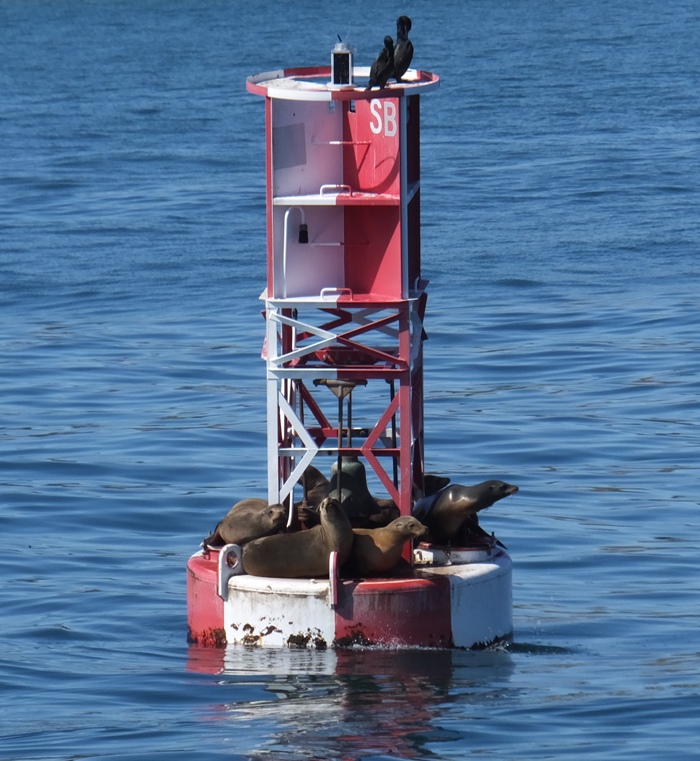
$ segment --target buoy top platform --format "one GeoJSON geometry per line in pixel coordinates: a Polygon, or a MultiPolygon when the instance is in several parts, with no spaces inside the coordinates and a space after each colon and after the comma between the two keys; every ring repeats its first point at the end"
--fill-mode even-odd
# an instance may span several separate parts
{"type": "MultiPolygon", "coordinates": [[[[290,100],[317,100],[321,101],[338,100],[369,100],[379,97],[402,97],[427,92],[439,87],[439,77],[431,72],[409,69],[399,83],[392,81],[386,87],[367,90],[363,86],[355,84],[334,85],[331,80],[331,66],[316,66],[284,69],[261,73],[248,77],[246,84],[247,90],[251,93],[268,97],[290,100]]],[[[353,67],[353,79],[366,82],[370,71],[370,67],[353,67]]]]}

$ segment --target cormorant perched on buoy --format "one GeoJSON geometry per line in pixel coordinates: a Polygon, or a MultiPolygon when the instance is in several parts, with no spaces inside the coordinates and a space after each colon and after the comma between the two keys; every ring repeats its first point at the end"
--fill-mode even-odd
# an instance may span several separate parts
{"type": "Polygon", "coordinates": [[[394,73],[394,50],[393,39],[388,35],[384,37],[384,47],[371,66],[369,81],[366,90],[370,90],[372,87],[377,86],[381,88],[385,87],[388,80],[394,73]]]}
{"type": "Polygon", "coordinates": [[[408,37],[408,33],[412,27],[412,23],[410,18],[406,16],[400,16],[397,20],[397,40],[394,52],[394,76],[397,82],[400,82],[402,77],[406,72],[409,67],[412,60],[414,51],[412,42],[408,37]]]}

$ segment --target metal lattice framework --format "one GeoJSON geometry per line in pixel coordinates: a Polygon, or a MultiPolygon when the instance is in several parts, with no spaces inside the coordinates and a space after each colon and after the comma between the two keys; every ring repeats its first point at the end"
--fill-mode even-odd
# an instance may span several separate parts
{"type": "Polygon", "coordinates": [[[276,300],[266,300],[266,340],[268,427],[268,501],[292,504],[295,486],[317,455],[363,457],[403,514],[410,514],[412,485],[423,473],[423,399],[422,364],[423,320],[427,295],[423,291],[416,298],[397,301],[358,303],[276,300]],[[354,404],[360,403],[366,414],[361,428],[352,424],[353,390],[358,386],[354,404]],[[343,423],[344,403],[347,408],[347,424],[343,423]]]}

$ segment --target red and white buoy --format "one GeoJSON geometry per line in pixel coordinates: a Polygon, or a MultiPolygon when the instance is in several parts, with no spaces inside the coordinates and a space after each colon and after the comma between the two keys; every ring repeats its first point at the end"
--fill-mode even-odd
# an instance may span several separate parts
{"type": "MultiPolygon", "coordinates": [[[[267,171],[267,287],[263,294],[266,320],[268,502],[288,505],[291,522],[306,468],[313,463],[358,459],[404,515],[411,514],[413,493],[423,487],[424,450],[423,405],[423,325],[427,296],[420,260],[420,95],[440,86],[437,75],[410,69],[400,82],[369,92],[352,82],[368,78],[368,68],[352,67],[352,56],[345,47],[334,52],[333,66],[282,70],[249,77],[246,89],[265,98],[267,171]]],[[[511,558],[495,540],[487,539],[471,548],[405,547],[404,556],[413,569],[407,574],[369,579],[343,578],[331,554],[327,579],[280,579],[245,575],[237,545],[199,551],[188,562],[188,617],[190,641],[214,645],[303,646],[475,647],[510,636],[512,629],[511,558]]]]}

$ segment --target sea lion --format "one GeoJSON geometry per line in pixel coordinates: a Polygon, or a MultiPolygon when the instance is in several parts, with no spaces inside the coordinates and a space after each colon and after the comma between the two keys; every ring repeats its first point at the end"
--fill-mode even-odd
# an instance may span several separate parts
{"type": "Polygon", "coordinates": [[[438,491],[447,486],[450,482],[450,478],[427,473],[423,475],[423,481],[424,483],[422,491],[414,485],[413,492],[413,497],[416,501],[423,497],[428,497],[433,495],[438,491]]]}
{"type": "MultiPolygon", "coordinates": [[[[305,502],[296,503],[299,518],[307,528],[319,524],[318,505],[327,496],[339,499],[354,528],[376,528],[386,526],[401,515],[399,509],[393,499],[375,497],[368,491],[365,466],[355,455],[341,458],[341,491],[338,495],[338,467],[336,462],[332,464],[330,481],[313,466],[308,466],[305,472],[307,496],[305,502]]],[[[430,496],[450,483],[450,478],[431,474],[423,474],[423,490],[414,487],[412,492],[414,501],[424,496],[430,496]]]]}
{"type": "Polygon", "coordinates": [[[307,504],[301,503],[297,505],[299,519],[308,527],[319,524],[318,508],[321,498],[315,505],[313,500],[323,494],[338,500],[349,519],[353,527],[376,527],[385,525],[398,515],[383,510],[386,505],[379,502],[394,504],[391,500],[377,500],[368,492],[365,467],[356,456],[343,457],[341,461],[340,492],[338,490],[338,463],[334,462],[331,469],[331,477],[330,482],[314,468],[311,475],[314,488],[311,499],[307,499],[307,504]]]}
{"type": "Polygon", "coordinates": [[[372,89],[372,87],[377,86],[381,88],[385,87],[388,80],[392,75],[394,70],[394,50],[393,39],[388,35],[384,37],[384,47],[379,54],[371,66],[368,84],[366,90],[372,89]]]}
{"type": "Polygon", "coordinates": [[[318,469],[310,464],[306,469],[302,478],[305,490],[305,499],[308,504],[318,506],[323,500],[329,496],[331,486],[328,480],[318,469]]]}
{"type": "Polygon", "coordinates": [[[433,495],[417,501],[411,513],[427,526],[431,542],[439,544],[446,544],[462,540],[463,528],[468,534],[469,524],[478,526],[477,512],[489,507],[499,500],[517,492],[520,487],[497,480],[490,480],[471,486],[453,484],[441,489],[433,495]]]}
{"type": "MultiPolygon", "coordinates": [[[[371,509],[363,511],[365,514],[349,517],[354,528],[375,528],[388,526],[393,521],[400,517],[400,511],[394,500],[387,498],[378,498],[370,495],[371,502],[371,509]]],[[[450,478],[429,474],[424,474],[424,487],[422,491],[414,486],[412,493],[414,501],[422,496],[430,496],[449,484],[450,478]]]]}
{"type": "Polygon", "coordinates": [[[329,556],[332,551],[338,552],[338,567],[348,560],[353,542],[352,526],[337,500],[326,498],[319,507],[320,524],[312,528],[300,531],[264,537],[247,543],[243,548],[242,562],[244,571],[250,575],[282,578],[327,577],[329,570],[329,556]]]}
{"type": "MultiPolygon", "coordinates": [[[[387,526],[393,521],[400,517],[400,511],[394,500],[387,498],[378,498],[372,497],[378,512],[373,512],[365,517],[357,520],[350,519],[354,528],[375,528],[387,526]]],[[[421,490],[414,485],[411,498],[415,501],[424,496],[431,496],[450,483],[450,478],[429,474],[424,474],[424,488],[421,490]]]]}
{"type": "Polygon", "coordinates": [[[408,69],[412,60],[414,51],[412,42],[408,37],[408,33],[412,27],[412,23],[410,18],[406,16],[400,16],[397,20],[397,41],[394,50],[394,76],[397,82],[400,82],[402,77],[408,69]]]}
{"type": "Polygon", "coordinates": [[[219,546],[227,544],[236,544],[241,545],[255,539],[273,534],[285,527],[287,510],[280,504],[269,505],[266,500],[255,498],[247,498],[235,504],[217,525],[213,533],[203,540],[203,544],[211,546],[219,546]]]}
{"type": "Polygon", "coordinates": [[[298,518],[307,527],[319,524],[318,508],[321,502],[330,494],[331,486],[329,481],[318,469],[309,464],[302,477],[301,482],[304,486],[305,494],[303,500],[295,504],[298,518]]]}
{"type": "MultiPolygon", "coordinates": [[[[400,517],[400,511],[394,500],[387,498],[378,498],[372,497],[378,511],[370,514],[363,518],[356,521],[351,518],[352,528],[375,528],[387,526],[393,521],[400,517]]],[[[414,486],[412,493],[414,501],[423,496],[431,496],[450,483],[450,478],[431,474],[424,474],[424,487],[422,491],[414,486]]]]}
{"type": "Polygon", "coordinates": [[[353,524],[353,528],[376,528],[388,526],[394,520],[400,517],[400,511],[394,500],[387,498],[376,498],[375,502],[379,512],[367,516],[363,520],[355,522],[351,519],[351,524],[353,524]]]}
{"type": "Polygon", "coordinates": [[[399,563],[403,546],[407,541],[424,535],[427,530],[425,526],[413,516],[401,516],[385,527],[372,529],[365,529],[357,528],[353,529],[354,538],[351,555],[347,565],[348,571],[356,573],[360,576],[374,576],[384,574],[390,571],[399,563]]]}

